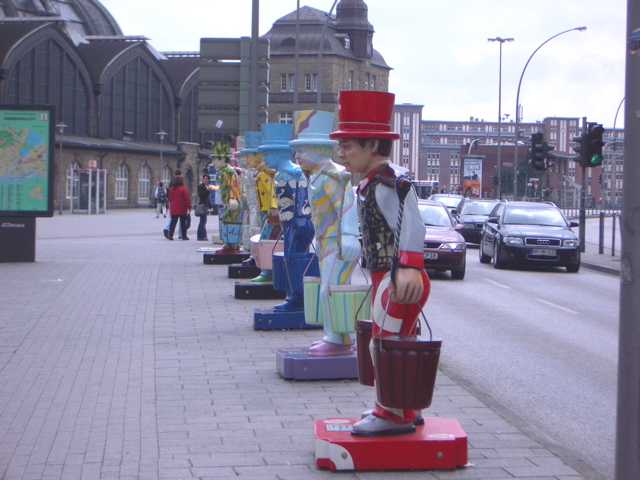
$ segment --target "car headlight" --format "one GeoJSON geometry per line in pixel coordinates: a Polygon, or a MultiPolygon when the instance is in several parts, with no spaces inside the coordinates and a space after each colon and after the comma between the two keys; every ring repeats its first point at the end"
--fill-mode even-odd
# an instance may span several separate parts
{"type": "Polygon", "coordinates": [[[522,245],[524,242],[522,237],[505,237],[504,236],[503,241],[505,244],[516,245],[522,245]]]}
{"type": "Polygon", "coordinates": [[[576,239],[572,239],[570,240],[564,240],[563,242],[563,246],[566,247],[575,248],[579,247],[580,241],[576,239]]]}
{"type": "Polygon", "coordinates": [[[466,243],[450,242],[452,243],[443,243],[440,247],[440,249],[461,250],[464,250],[466,247],[466,243]]]}

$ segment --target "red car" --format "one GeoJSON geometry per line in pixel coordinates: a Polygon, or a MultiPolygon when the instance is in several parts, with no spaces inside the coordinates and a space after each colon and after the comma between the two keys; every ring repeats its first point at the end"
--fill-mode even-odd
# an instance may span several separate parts
{"type": "Polygon", "coordinates": [[[426,230],[424,245],[424,268],[439,271],[451,271],[452,278],[456,280],[464,280],[466,267],[466,241],[457,231],[464,227],[454,220],[447,207],[438,201],[419,200],[419,207],[426,230]]]}

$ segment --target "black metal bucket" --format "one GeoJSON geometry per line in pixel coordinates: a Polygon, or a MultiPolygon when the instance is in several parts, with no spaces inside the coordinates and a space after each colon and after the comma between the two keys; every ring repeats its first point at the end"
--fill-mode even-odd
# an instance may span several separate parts
{"type": "MultiPolygon", "coordinates": [[[[382,338],[375,336],[373,340],[373,355],[375,355],[375,369],[377,398],[381,405],[389,408],[408,409],[423,409],[430,406],[433,395],[442,341],[411,335],[394,335],[382,338]]],[[[358,361],[360,358],[360,350],[358,350],[358,361]]]]}

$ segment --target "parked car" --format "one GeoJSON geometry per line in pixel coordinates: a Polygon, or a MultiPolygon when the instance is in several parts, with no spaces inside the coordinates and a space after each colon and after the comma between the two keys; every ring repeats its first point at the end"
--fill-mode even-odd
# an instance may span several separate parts
{"type": "Polygon", "coordinates": [[[456,223],[448,209],[441,203],[437,201],[419,200],[419,207],[423,221],[426,227],[426,231],[424,243],[424,264],[426,269],[432,269],[438,271],[451,271],[452,278],[456,280],[464,279],[466,268],[466,243],[458,231],[462,227],[456,223]]]}
{"type": "Polygon", "coordinates": [[[578,272],[580,267],[580,239],[571,229],[579,225],[575,222],[569,222],[555,205],[549,202],[538,203],[530,202],[507,202],[496,205],[486,221],[482,230],[479,251],[480,262],[486,264],[493,261],[494,267],[498,269],[513,265],[564,266],[570,274],[578,272]]]}
{"type": "Polygon", "coordinates": [[[461,235],[465,238],[466,242],[476,244],[480,243],[480,238],[484,223],[493,209],[501,201],[497,199],[488,199],[466,198],[457,206],[457,213],[455,216],[457,220],[464,228],[460,231],[461,235]]]}
{"type": "Polygon", "coordinates": [[[451,194],[432,194],[427,200],[442,202],[450,211],[456,210],[461,201],[465,198],[461,195],[451,194]]]}

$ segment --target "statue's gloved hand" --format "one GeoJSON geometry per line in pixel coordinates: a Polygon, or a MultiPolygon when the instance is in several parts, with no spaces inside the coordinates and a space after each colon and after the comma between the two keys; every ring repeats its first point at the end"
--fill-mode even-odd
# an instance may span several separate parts
{"type": "Polygon", "coordinates": [[[228,209],[234,211],[238,210],[239,207],[238,200],[232,199],[231,198],[228,202],[228,209]]]}
{"type": "Polygon", "coordinates": [[[359,258],[361,249],[359,241],[357,236],[343,233],[340,240],[340,259],[346,261],[353,261],[359,258]]]}

